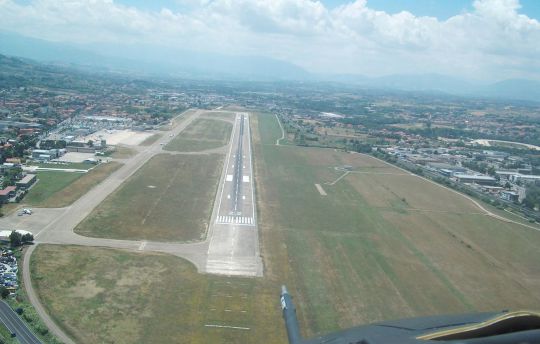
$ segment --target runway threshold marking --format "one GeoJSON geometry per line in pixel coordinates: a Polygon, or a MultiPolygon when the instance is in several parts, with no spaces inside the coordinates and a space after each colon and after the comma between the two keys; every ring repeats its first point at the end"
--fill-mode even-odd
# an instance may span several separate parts
{"type": "Polygon", "coordinates": [[[252,225],[255,223],[254,222],[252,217],[232,216],[218,216],[216,219],[216,224],[227,224],[248,225],[252,225]]]}

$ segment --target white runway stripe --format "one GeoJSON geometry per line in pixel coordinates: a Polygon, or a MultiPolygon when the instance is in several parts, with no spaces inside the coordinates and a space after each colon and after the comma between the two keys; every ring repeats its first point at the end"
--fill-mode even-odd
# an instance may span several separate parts
{"type": "Polygon", "coordinates": [[[216,223],[221,224],[235,224],[246,225],[250,225],[254,224],[254,220],[253,217],[249,217],[229,216],[218,216],[216,220],[216,223]]]}

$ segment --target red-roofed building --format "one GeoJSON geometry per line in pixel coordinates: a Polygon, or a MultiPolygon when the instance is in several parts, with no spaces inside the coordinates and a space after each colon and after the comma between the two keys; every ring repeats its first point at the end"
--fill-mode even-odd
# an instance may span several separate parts
{"type": "Polygon", "coordinates": [[[6,203],[11,197],[15,196],[15,195],[17,188],[16,186],[9,186],[4,189],[0,190],[0,202],[2,203],[6,203]]]}

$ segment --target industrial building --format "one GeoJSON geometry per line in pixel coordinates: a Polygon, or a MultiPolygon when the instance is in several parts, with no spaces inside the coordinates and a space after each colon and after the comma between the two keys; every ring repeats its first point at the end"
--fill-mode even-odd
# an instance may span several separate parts
{"type": "Polygon", "coordinates": [[[518,181],[526,183],[532,183],[539,182],[540,184],[540,175],[529,175],[519,174],[515,174],[509,177],[509,179],[513,182],[518,182],[518,181]]]}
{"type": "Polygon", "coordinates": [[[454,176],[458,182],[464,183],[484,185],[491,185],[493,186],[497,184],[497,180],[494,178],[489,176],[481,175],[459,174],[455,174],[454,176]]]}

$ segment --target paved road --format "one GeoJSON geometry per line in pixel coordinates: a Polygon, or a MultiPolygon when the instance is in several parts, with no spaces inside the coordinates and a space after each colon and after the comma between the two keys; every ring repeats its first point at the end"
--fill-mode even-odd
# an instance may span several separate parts
{"type": "Polygon", "coordinates": [[[213,234],[210,241],[205,272],[217,274],[247,276],[263,276],[263,267],[259,249],[258,232],[254,196],[251,142],[249,120],[249,114],[241,113],[236,115],[231,142],[223,170],[220,185],[220,189],[217,194],[212,219],[211,229],[213,234]]]}
{"type": "Polygon", "coordinates": [[[1,300],[0,305],[0,320],[8,329],[11,333],[15,333],[18,341],[22,344],[40,344],[42,343],[33,333],[7,303],[1,300]]]}

